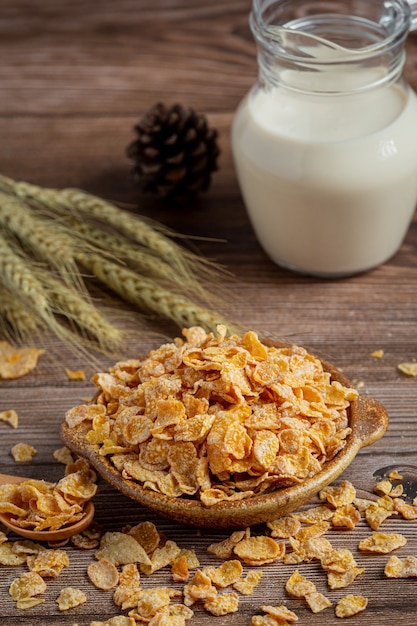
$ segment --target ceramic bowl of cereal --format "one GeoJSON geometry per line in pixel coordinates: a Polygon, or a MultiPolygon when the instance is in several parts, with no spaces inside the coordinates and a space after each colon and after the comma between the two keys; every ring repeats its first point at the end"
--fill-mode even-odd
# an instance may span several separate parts
{"type": "Polygon", "coordinates": [[[362,448],[378,440],[387,428],[388,418],[384,407],[376,400],[359,395],[350,382],[338,369],[295,345],[260,340],[255,332],[228,336],[225,327],[219,326],[216,333],[207,333],[199,327],[184,329],[184,338],[162,345],[143,358],[116,363],[109,371],[95,374],[93,378],[97,391],[92,403],[76,406],[67,411],[61,430],[62,440],[69,449],[85,459],[113,486],[127,496],[161,515],[189,525],[216,528],[241,528],[273,520],[296,509],[341,475],[362,448]]]}

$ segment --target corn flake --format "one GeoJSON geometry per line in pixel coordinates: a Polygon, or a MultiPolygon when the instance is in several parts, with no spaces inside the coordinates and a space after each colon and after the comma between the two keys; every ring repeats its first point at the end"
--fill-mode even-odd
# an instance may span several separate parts
{"type": "Polygon", "coordinates": [[[71,370],[66,368],[65,371],[67,376],[69,380],[75,380],[82,381],[86,380],[86,375],[84,371],[82,370],[71,370]]]}
{"type": "Polygon", "coordinates": [[[356,526],[361,519],[361,515],[357,508],[352,504],[347,504],[338,507],[335,511],[332,520],[332,525],[335,527],[339,527],[343,528],[352,529],[356,526]]]}
{"type": "Polygon", "coordinates": [[[9,593],[14,601],[18,601],[42,594],[46,591],[46,583],[40,575],[34,572],[26,572],[18,578],[14,579],[9,588],[9,593]]]}
{"type": "Polygon", "coordinates": [[[215,616],[221,616],[236,612],[238,611],[239,599],[237,594],[233,592],[229,592],[215,597],[204,602],[204,609],[210,613],[215,616]]]}
{"type": "Polygon", "coordinates": [[[263,576],[263,572],[259,570],[250,570],[245,577],[241,578],[232,584],[233,588],[243,595],[252,595],[255,589],[258,585],[260,581],[263,576]]]}
{"type": "Polygon", "coordinates": [[[204,571],[215,585],[222,588],[231,585],[239,580],[243,572],[243,569],[240,561],[236,560],[225,561],[219,568],[209,567],[205,568],[204,571]]]}
{"type": "Polygon", "coordinates": [[[277,606],[264,605],[260,608],[267,614],[277,619],[275,620],[281,621],[286,620],[286,622],[290,623],[298,621],[298,616],[292,611],[283,605],[277,606]]]}
{"type": "Polygon", "coordinates": [[[95,556],[98,560],[105,559],[113,563],[116,567],[120,565],[124,565],[132,563],[139,563],[150,566],[151,562],[149,557],[143,547],[137,542],[135,538],[125,533],[117,532],[106,532],[101,539],[100,546],[95,552],[95,556]]]}
{"type": "Polygon", "coordinates": [[[305,596],[305,600],[312,612],[316,614],[331,606],[332,602],[325,596],[321,593],[316,591],[316,592],[309,593],[305,596]]]}
{"type": "Polygon", "coordinates": [[[353,503],[356,497],[356,490],[352,483],[344,479],[339,485],[335,486],[330,486],[326,487],[319,492],[319,496],[321,500],[325,500],[329,503],[336,508],[353,503]]]}
{"type": "Polygon", "coordinates": [[[11,453],[13,457],[16,462],[28,463],[32,460],[33,456],[37,454],[36,448],[29,444],[21,442],[14,445],[11,449],[11,453]]]}
{"type": "Polygon", "coordinates": [[[271,536],[275,538],[279,538],[284,539],[288,538],[297,534],[301,527],[301,522],[295,517],[290,516],[286,516],[278,519],[271,522],[267,522],[267,526],[271,531],[271,536]]]}
{"type": "Polygon", "coordinates": [[[340,618],[345,618],[350,617],[359,613],[365,610],[369,601],[364,596],[356,595],[347,595],[337,602],[335,609],[336,616],[340,618]]]}
{"type": "Polygon", "coordinates": [[[87,570],[87,574],[90,580],[98,589],[109,590],[115,587],[119,581],[119,573],[115,565],[108,560],[103,558],[89,564],[87,570]]]}
{"type": "Polygon", "coordinates": [[[45,350],[32,348],[23,348],[19,349],[14,347],[6,341],[0,341],[0,379],[16,379],[24,376],[36,367],[39,356],[45,353],[45,350]]]}
{"type": "Polygon", "coordinates": [[[372,535],[360,541],[357,548],[362,551],[383,554],[387,554],[407,544],[407,540],[403,535],[396,533],[382,533],[377,531],[372,533],[372,535]]]}
{"type": "Polygon", "coordinates": [[[274,562],[283,557],[285,553],[285,544],[282,542],[278,543],[268,536],[259,535],[243,539],[235,546],[233,550],[236,555],[249,565],[261,565],[274,562]]]}
{"type": "Polygon", "coordinates": [[[295,570],[286,583],[285,588],[289,595],[296,598],[305,598],[307,594],[310,594],[316,592],[316,588],[315,584],[311,581],[307,580],[298,570],[295,570]]]}
{"type": "Polygon", "coordinates": [[[56,601],[58,605],[59,611],[65,611],[74,608],[83,604],[87,601],[87,597],[83,591],[76,588],[69,587],[62,589],[56,601]]]}
{"type": "Polygon", "coordinates": [[[13,543],[9,542],[3,542],[0,546],[0,565],[11,566],[17,566],[21,565],[26,562],[26,554],[16,554],[13,549],[13,543]]]}
{"type": "Polygon", "coordinates": [[[207,551],[221,559],[227,560],[232,556],[234,547],[243,539],[248,537],[250,533],[248,528],[247,530],[235,531],[227,538],[225,540],[215,543],[209,544],[207,551]]]}
{"type": "Polygon", "coordinates": [[[417,577],[417,557],[413,556],[408,556],[403,558],[393,555],[389,559],[385,567],[384,572],[387,577],[392,578],[404,578],[417,577]]]}
{"type": "Polygon", "coordinates": [[[49,577],[56,578],[60,573],[64,567],[68,567],[70,563],[68,555],[64,550],[51,550],[43,550],[33,555],[27,556],[27,564],[30,570],[37,573],[44,578],[49,577]]]}
{"type": "Polygon", "coordinates": [[[399,371],[407,376],[413,377],[417,376],[417,363],[415,362],[406,362],[398,364],[397,368],[399,371]]]}
{"type": "Polygon", "coordinates": [[[17,429],[18,427],[19,417],[18,419],[18,414],[15,410],[11,409],[10,410],[2,411],[0,413],[0,421],[2,421],[10,425],[12,428],[17,429]]]}

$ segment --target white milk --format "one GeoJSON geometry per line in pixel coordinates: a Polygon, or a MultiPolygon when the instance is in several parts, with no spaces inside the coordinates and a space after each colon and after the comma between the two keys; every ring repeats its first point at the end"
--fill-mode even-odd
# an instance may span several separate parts
{"type": "MultiPolygon", "coordinates": [[[[353,95],[311,96],[275,87],[268,90],[253,90],[241,104],[236,114],[232,130],[232,146],[238,178],[249,215],[258,238],[268,255],[277,263],[296,270],[320,276],[343,276],[370,269],[386,261],[397,251],[404,238],[413,215],[417,198],[417,97],[409,87],[392,83],[353,95]]],[[[338,74],[339,82],[351,80],[351,74],[338,74]]]]}

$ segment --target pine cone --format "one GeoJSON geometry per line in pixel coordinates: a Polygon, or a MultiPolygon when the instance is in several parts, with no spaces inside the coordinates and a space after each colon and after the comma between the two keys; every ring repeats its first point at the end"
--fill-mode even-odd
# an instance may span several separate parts
{"type": "Polygon", "coordinates": [[[134,128],[138,138],[127,147],[127,156],[135,162],[132,172],[133,179],[143,192],[166,198],[178,200],[191,197],[208,189],[211,182],[211,173],[217,169],[217,158],[220,152],[217,143],[217,131],[209,128],[205,116],[197,113],[192,109],[178,104],[168,107],[161,102],[149,109],[139,123],[134,128]]]}

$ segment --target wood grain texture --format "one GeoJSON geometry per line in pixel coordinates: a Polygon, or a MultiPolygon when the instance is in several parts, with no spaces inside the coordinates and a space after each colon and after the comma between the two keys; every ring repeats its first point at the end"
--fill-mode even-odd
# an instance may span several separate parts
{"type": "MultiPolygon", "coordinates": [[[[220,290],[226,297],[225,309],[246,326],[257,330],[261,335],[298,342],[340,367],[351,380],[364,383],[360,391],[384,403],[391,421],[383,439],[362,451],[342,476],[353,481],[362,496],[372,492],[375,471],[390,464],[417,464],[417,379],[402,377],[396,369],[399,362],[417,360],[417,223],[415,219],[400,251],[388,263],[372,272],[342,280],[322,280],[293,274],[271,263],[257,243],[240,196],[231,157],[229,134],[235,108],[257,76],[255,46],[248,28],[249,0],[213,0],[206,5],[192,0],[57,0],[3,0],[0,13],[0,172],[15,178],[53,187],[77,186],[102,196],[129,203],[137,212],[150,216],[183,233],[200,237],[193,244],[204,254],[224,264],[231,273],[220,290]],[[145,110],[157,102],[182,102],[206,114],[219,133],[221,157],[210,191],[184,211],[140,196],[130,181],[126,147],[133,138],[133,127],[145,110]],[[377,348],[385,350],[382,360],[370,356],[377,348]]],[[[91,382],[69,382],[63,368],[85,367],[88,377],[94,372],[51,336],[43,338],[47,353],[33,373],[17,381],[0,381],[0,411],[13,408],[19,412],[20,426],[16,432],[0,421],[0,471],[58,480],[63,468],[53,460],[53,451],[60,446],[59,426],[67,409],[93,394],[91,382]],[[30,466],[16,465],[8,451],[17,441],[29,441],[39,450],[30,466]]],[[[29,611],[17,611],[7,591],[11,582],[24,569],[0,567],[1,622],[10,626],[88,626],[92,620],[106,620],[117,613],[110,592],[99,592],[89,583],[85,572],[93,554],[68,548],[71,565],[58,579],[49,581],[45,603],[29,611]],[[55,600],[63,586],[78,586],[86,592],[89,602],[73,611],[59,613],[55,600]]],[[[358,541],[370,532],[363,521],[354,532],[331,531],[333,545],[352,549],[366,572],[349,590],[329,593],[321,568],[314,562],[301,568],[334,603],[346,593],[363,593],[370,599],[366,612],[349,620],[350,626],[380,626],[394,620],[398,626],[414,624],[417,617],[417,599],[414,580],[388,581],[383,576],[384,557],[365,557],[355,552],[358,541]]],[[[166,535],[185,547],[195,547],[203,565],[218,564],[206,551],[208,543],[225,538],[226,532],[190,529],[151,515],[101,481],[96,504],[98,521],[109,530],[119,530],[124,526],[151,518],[166,535]]],[[[241,597],[239,613],[216,619],[198,607],[191,623],[197,626],[221,625],[246,626],[262,604],[285,604],[299,615],[299,624],[328,626],[336,623],[333,607],[315,617],[301,601],[288,598],[283,587],[293,568],[280,564],[264,566],[264,578],[253,596],[241,597]]],[[[398,554],[417,554],[417,523],[391,520],[383,528],[388,532],[403,532],[409,542],[398,554]]],[[[407,44],[406,77],[417,89],[417,36],[411,35],[407,44]]],[[[129,356],[138,356],[156,345],[155,336],[139,334],[129,356]]],[[[142,581],[144,586],[173,585],[168,569],[142,581]]],[[[148,329],[174,336],[179,330],[166,321],[150,320],[148,329]]],[[[102,359],[103,370],[112,364],[111,359],[102,359]]]]}

